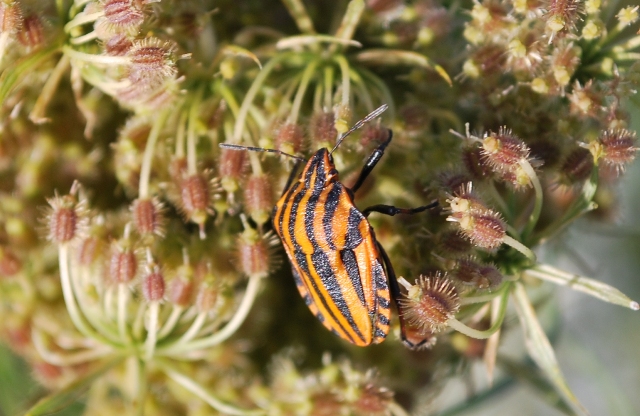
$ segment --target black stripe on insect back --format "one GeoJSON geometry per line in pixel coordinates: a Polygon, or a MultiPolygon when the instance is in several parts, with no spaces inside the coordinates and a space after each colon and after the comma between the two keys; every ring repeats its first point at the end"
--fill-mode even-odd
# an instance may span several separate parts
{"type": "MultiPolygon", "coordinates": [[[[316,282],[316,280],[311,277],[306,280],[310,285],[307,289],[314,292],[330,316],[332,320],[343,332],[353,344],[354,341],[348,331],[341,324],[334,313],[330,308],[326,298],[322,294],[316,282]]],[[[311,276],[310,270],[307,261],[306,255],[299,251],[294,252],[296,262],[299,266],[304,274],[311,276]]],[[[318,269],[316,269],[317,274],[322,278],[318,269]]],[[[312,258],[314,265],[316,260],[312,258]]],[[[332,296],[330,290],[329,292],[330,296],[332,296]]],[[[323,279],[323,285],[325,285],[323,279]]],[[[312,300],[313,296],[311,296],[312,300]]]]}
{"type": "Polygon", "coordinates": [[[313,265],[318,275],[321,279],[323,285],[329,294],[333,303],[337,306],[341,313],[346,319],[350,326],[362,341],[366,341],[354,321],[347,303],[344,298],[340,287],[327,255],[323,252],[316,252],[311,255],[313,265]]]}
{"type": "Polygon", "coordinates": [[[364,217],[356,208],[352,207],[349,212],[349,215],[347,223],[347,231],[345,237],[345,249],[354,249],[361,243],[363,239],[359,229],[361,221],[364,221],[364,217]]]}
{"type": "MultiPolygon", "coordinates": [[[[295,230],[295,226],[297,217],[297,213],[300,206],[300,203],[303,198],[308,190],[306,187],[300,187],[298,193],[293,196],[290,210],[289,221],[287,231],[291,240],[294,244],[294,248],[298,251],[302,251],[296,239],[295,230]]],[[[281,230],[283,237],[284,235],[284,230],[281,230]]],[[[283,219],[284,217],[284,210],[283,212],[283,219]]]]}
{"type": "Polygon", "coordinates": [[[354,289],[357,294],[361,304],[366,306],[363,290],[362,283],[356,258],[355,253],[351,250],[344,250],[340,252],[340,259],[343,263],[345,267],[347,273],[351,281],[352,285],[354,289]]]}
{"type": "Polygon", "coordinates": [[[336,211],[339,204],[340,198],[343,188],[338,182],[332,184],[332,189],[328,192],[327,199],[324,206],[324,215],[322,220],[325,236],[331,250],[336,250],[337,248],[334,243],[334,240],[332,223],[336,211]]]}

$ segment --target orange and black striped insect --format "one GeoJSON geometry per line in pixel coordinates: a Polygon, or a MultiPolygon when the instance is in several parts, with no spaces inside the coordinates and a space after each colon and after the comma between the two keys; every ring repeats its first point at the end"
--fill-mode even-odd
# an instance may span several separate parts
{"type": "MultiPolygon", "coordinates": [[[[298,160],[287,182],[284,192],[273,211],[273,227],[280,238],[291,263],[293,275],[300,293],[310,310],[329,330],[353,344],[360,346],[381,343],[386,337],[390,328],[390,298],[394,300],[397,310],[400,291],[396,276],[387,254],[376,239],[374,231],[367,219],[368,215],[373,212],[389,215],[418,213],[437,206],[437,202],[416,208],[404,209],[388,205],[374,205],[361,211],[355,206],[354,195],[379,161],[392,138],[391,129],[386,141],[379,145],[368,158],[355,184],[350,189],[341,183],[331,155],[346,137],[386,110],[387,106],[383,105],[358,122],[340,137],[331,152],[326,147],[318,150],[307,160],[276,150],[225,144],[219,145],[231,149],[265,151],[287,155],[298,160]],[[295,174],[302,161],[307,163],[295,182],[295,174]]],[[[404,337],[404,320],[400,317],[403,340],[409,347],[419,347],[404,337]]]]}

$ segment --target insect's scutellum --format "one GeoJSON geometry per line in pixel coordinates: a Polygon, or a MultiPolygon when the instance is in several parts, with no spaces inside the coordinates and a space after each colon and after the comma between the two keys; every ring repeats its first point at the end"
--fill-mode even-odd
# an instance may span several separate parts
{"type": "MultiPolygon", "coordinates": [[[[224,149],[262,151],[288,156],[307,164],[294,181],[295,168],[292,173],[285,190],[276,205],[272,219],[274,228],[284,247],[291,264],[294,278],[300,294],[311,311],[327,329],[353,344],[363,346],[382,342],[390,331],[391,299],[397,304],[400,294],[399,286],[388,256],[376,239],[374,231],[366,218],[372,211],[389,215],[418,213],[434,207],[437,203],[410,209],[403,209],[385,205],[375,205],[361,211],[354,204],[354,194],[380,160],[392,138],[391,130],[385,141],[378,145],[366,162],[354,186],[350,190],[341,183],[331,155],[349,135],[383,113],[389,106],[382,105],[355,124],[339,137],[331,151],[326,148],[318,149],[308,160],[277,150],[231,144],[220,144],[224,149]]],[[[423,345],[426,340],[408,340],[404,335],[404,319],[400,316],[404,344],[412,348],[423,345]]]]}

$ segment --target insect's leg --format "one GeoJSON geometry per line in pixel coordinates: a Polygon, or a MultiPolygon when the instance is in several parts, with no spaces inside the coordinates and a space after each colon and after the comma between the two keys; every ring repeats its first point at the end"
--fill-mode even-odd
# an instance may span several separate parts
{"type": "Polygon", "coordinates": [[[361,212],[366,218],[372,212],[378,212],[386,215],[393,216],[397,214],[413,214],[425,211],[436,207],[439,205],[437,200],[427,205],[413,208],[400,208],[393,206],[389,205],[379,204],[368,207],[361,212]]]}
{"type": "Polygon", "coordinates": [[[405,320],[399,300],[402,295],[401,294],[399,284],[394,270],[389,257],[381,244],[377,243],[377,246],[380,253],[388,276],[390,295],[396,307],[399,319],[402,342],[410,349],[418,349],[429,342],[429,338],[426,337],[418,342],[413,342],[408,339],[405,328],[405,320]]]}
{"type": "Polygon", "coordinates": [[[284,188],[281,196],[283,196],[290,188],[292,184],[296,177],[296,174],[300,165],[303,161],[297,160],[294,165],[287,180],[286,184],[284,188]]]}
{"type": "Polygon", "coordinates": [[[361,186],[370,173],[382,157],[387,146],[388,146],[392,139],[393,133],[389,128],[388,132],[388,136],[387,140],[378,146],[369,157],[364,165],[356,182],[351,188],[351,192],[355,193],[361,186]]]}

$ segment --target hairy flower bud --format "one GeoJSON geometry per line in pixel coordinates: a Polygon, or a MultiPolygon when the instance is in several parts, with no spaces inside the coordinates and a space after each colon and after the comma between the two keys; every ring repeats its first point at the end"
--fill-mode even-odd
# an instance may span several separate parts
{"type": "Polygon", "coordinates": [[[6,33],[11,34],[16,33],[21,28],[22,24],[22,11],[18,2],[11,1],[13,2],[0,2],[0,34],[6,33]]]}
{"type": "Polygon", "coordinates": [[[270,178],[266,175],[252,175],[247,181],[243,189],[245,205],[245,212],[259,225],[265,224],[269,220],[274,204],[272,187],[270,178]]]}
{"type": "Polygon", "coordinates": [[[216,306],[218,302],[220,289],[214,282],[212,278],[206,278],[199,287],[196,299],[196,306],[200,312],[207,312],[213,310],[216,306]]]}
{"type": "Polygon", "coordinates": [[[275,137],[275,145],[277,149],[289,154],[296,154],[302,149],[302,145],[304,141],[304,132],[301,125],[292,123],[285,123],[278,128],[275,137]]]}
{"type": "Polygon", "coordinates": [[[565,159],[560,168],[561,182],[568,185],[571,185],[583,182],[589,178],[594,167],[594,160],[592,155],[588,150],[581,147],[577,147],[572,151],[571,151],[565,159]]]}
{"type": "Polygon", "coordinates": [[[450,272],[450,276],[463,284],[473,286],[479,289],[487,289],[499,286],[503,278],[502,274],[492,265],[485,265],[478,262],[471,258],[464,258],[458,260],[454,269],[450,272]]]}
{"type": "Polygon", "coordinates": [[[430,276],[425,276],[421,275],[409,291],[406,298],[400,299],[401,312],[410,325],[412,325],[419,329],[421,333],[430,334],[434,334],[443,331],[447,326],[447,321],[455,316],[459,309],[460,305],[460,299],[457,291],[455,287],[446,275],[438,273],[430,276]]]}
{"type": "Polygon", "coordinates": [[[129,283],[134,279],[137,273],[138,263],[138,259],[134,250],[128,246],[128,242],[124,240],[124,244],[116,245],[113,250],[109,262],[109,276],[111,281],[119,284],[122,283],[129,283]]]}
{"type": "Polygon", "coordinates": [[[338,133],[335,124],[335,116],[333,112],[323,112],[314,114],[311,119],[309,128],[311,140],[313,141],[315,146],[325,146],[328,144],[335,144],[338,133]]]}
{"type": "Polygon", "coordinates": [[[164,296],[165,290],[165,281],[164,276],[160,267],[156,265],[153,265],[142,279],[141,286],[143,296],[147,302],[156,302],[161,301],[164,296]]]}
{"type": "Polygon", "coordinates": [[[180,188],[180,209],[186,219],[199,225],[201,238],[204,238],[204,225],[209,215],[214,213],[212,206],[214,191],[214,183],[208,179],[208,172],[194,174],[187,177],[181,181],[180,188]]]}
{"type": "Polygon", "coordinates": [[[612,167],[619,173],[623,172],[626,165],[635,159],[638,149],[635,145],[636,139],[636,133],[623,129],[610,129],[602,132],[596,141],[592,142],[587,146],[595,160],[601,161],[604,165],[612,167]]]}
{"type": "Polygon", "coordinates": [[[148,198],[142,199],[138,198],[132,203],[131,208],[133,224],[138,233],[144,237],[156,235],[162,237],[164,234],[164,221],[163,212],[164,210],[162,204],[156,198],[148,198]]]}
{"type": "Polygon", "coordinates": [[[29,48],[36,48],[43,44],[45,40],[44,35],[44,29],[43,24],[39,16],[35,14],[33,14],[24,18],[17,34],[18,41],[23,45],[29,48]]]}
{"type": "Polygon", "coordinates": [[[247,164],[247,152],[234,150],[225,148],[222,147],[219,162],[219,172],[221,180],[221,186],[226,192],[233,193],[238,189],[238,184],[239,180],[243,175],[246,170],[247,164]]]}
{"type": "Polygon", "coordinates": [[[189,306],[192,300],[194,290],[193,269],[190,265],[185,264],[179,267],[174,278],[169,282],[168,295],[169,301],[175,305],[182,307],[186,307],[189,306]]]}
{"type": "Polygon", "coordinates": [[[276,242],[275,236],[270,232],[262,236],[259,235],[256,230],[249,228],[245,228],[244,232],[239,236],[237,249],[239,264],[238,269],[248,276],[266,276],[270,271],[273,264],[273,257],[272,248],[276,242]]]}
{"type": "Polygon", "coordinates": [[[76,181],[72,187],[70,194],[61,197],[57,196],[48,200],[51,207],[47,216],[48,234],[49,240],[55,243],[61,244],[70,242],[86,231],[86,227],[88,223],[86,208],[86,201],[83,199],[78,200],[77,196],[79,189],[79,185],[76,181]]]}

